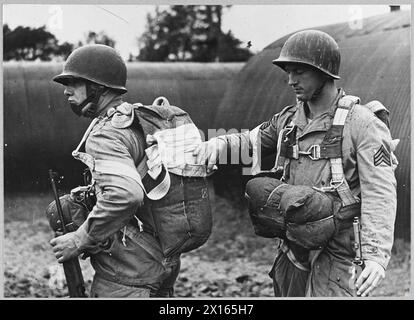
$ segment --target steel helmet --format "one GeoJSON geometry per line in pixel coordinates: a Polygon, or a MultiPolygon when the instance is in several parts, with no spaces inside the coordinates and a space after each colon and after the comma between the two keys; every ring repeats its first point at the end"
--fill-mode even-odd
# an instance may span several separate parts
{"type": "Polygon", "coordinates": [[[126,85],[127,71],[126,66],[123,60],[116,50],[109,46],[98,44],[93,44],[80,47],[74,50],[67,59],[62,73],[54,77],[53,80],[58,83],[65,84],[69,78],[82,78],[104,86],[118,90],[123,93],[127,92],[126,85]]]}
{"type": "Polygon", "coordinates": [[[289,37],[281,49],[279,57],[272,62],[283,69],[284,69],[286,63],[302,63],[316,68],[335,79],[341,79],[338,75],[340,64],[340,54],[338,45],[332,37],[326,33],[318,30],[306,30],[295,33],[289,37]]]}

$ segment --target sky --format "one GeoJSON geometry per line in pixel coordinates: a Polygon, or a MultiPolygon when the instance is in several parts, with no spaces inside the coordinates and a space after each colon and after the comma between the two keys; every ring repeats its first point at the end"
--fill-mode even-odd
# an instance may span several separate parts
{"type": "MultiPolygon", "coordinates": [[[[117,5],[106,4],[102,5],[90,4],[65,5],[55,4],[50,5],[20,4],[6,4],[3,8],[3,23],[7,23],[12,30],[17,26],[41,27],[43,25],[56,36],[60,43],[67,41],[73,43],[84,40],[88,30],[97,32],[103,31],[116,41],[116,48],[126,60],[130,54],[135,55],[139,54],[137,40],[145,30],[146,14],[155,12],[155,5],[143,5],[139,4],[117,5]]],[[[303,5],[272,5],[268,4],[250,5],[234,5],[230,8],[224,10],[223,21],[223,31],[231,30],[234,35],[245,43],[251,41],[253,52],[259,52],[266,46],[285,35],[300,29],[309,28],[340,22],[348,22],[352,28],[361,28],[361,18],[378,14],[389,12],[389,6],[384,4],[368,5],[303,5]]],[[[410,10],[410,5],[403,5],[401,10],[410,10]]]]}

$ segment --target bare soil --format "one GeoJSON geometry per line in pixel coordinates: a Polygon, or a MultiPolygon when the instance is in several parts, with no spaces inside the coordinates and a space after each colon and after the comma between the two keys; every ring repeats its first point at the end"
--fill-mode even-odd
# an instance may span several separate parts
{"type": "MultiPolygon", "coordinates": [[[[198,249],[182,256],[182,269],[175,287],[177,297],[274,297],[272,282],[268,274],[274,259],[274,241],[256,236],[250,223],[246,209],[239,205],[231,203],[223,198],[216,196],[213,202],[214,225],[212,235],[205,245],[198,249]]],[[[61,264],[57,264],[48,241],[54,236],[44,216],[44,209],[52,199],[51,194],[44,194],[5,195],[5,243],[4,247],[5,267],[5,297],[23,297],[27,298],[42,297],[63,297],[68,295],[61,264]]],[[[409,295],[410,281],[410,244],[398,239],[394,243],[392,258],[384,280],[372,295],[377,297],[382,296],[402,297],[409,295]]],[[[88,291],[94,273],[88,260],[81,260],[81,265],[88,291]]]]}

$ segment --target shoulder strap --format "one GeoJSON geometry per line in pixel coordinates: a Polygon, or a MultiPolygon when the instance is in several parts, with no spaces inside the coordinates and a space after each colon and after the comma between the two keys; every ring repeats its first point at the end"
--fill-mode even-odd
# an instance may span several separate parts
{"type": "Polygon", "coordinates": [[[156,137],[158,133],[162,133],[169,135],[172,130],[184,124],[193,124],[187,112],[177,107],[170,105],[169,101],[164,97],[157,97],[151,106],[145,106],[141,104],[136,104],[136,113],[139,124],[143,131],[147,145],[145,151],[145,155],[138,165],[137,169],[141,177],[145,192],[148,198],[152,200],[158,200],[164,197],[169,190],[171,184],[170,177],[166,164],[161,155],[162,151],[156,137]]]}
{"type": "MultiPolygon", "coordinates": [[[[358,199],[353,196],[344,175],[343,168],[342,155],[342,151],[335,157],[329,158],[331,166],[331,187],[336,190],[338,194],[341,199],[343,206],[347,206],[358,202],[358,199]]],[[[354,105],[360,102],[360,98],[353,96],[348,96],[348,95],[341,98],[338,102],[338,106],[336,110],[333,122],[332,127],[329,131],[338,136],[340,143],[340,147],[342,147],[342,134],[345,121],[350,110],[354,105]]],[[[327,134],[325,138],[329,135],[327,134]]]]}

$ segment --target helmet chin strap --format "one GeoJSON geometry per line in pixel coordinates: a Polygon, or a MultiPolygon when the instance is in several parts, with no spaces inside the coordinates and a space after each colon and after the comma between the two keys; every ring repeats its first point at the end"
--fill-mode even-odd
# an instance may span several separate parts
{"type": "Polygon", "coordinates": [[[98,115],[96,114],[98,101],[104,90],[104,86],[99,86],[96,88],[92,87],[92,85],[88,83],[86,85],[87,98],[79,105],[73,104],[71,103],[70,105],[73,112],[80,117],[81,116],[83,116],[89,118],[94,118],[98,115]]]}

